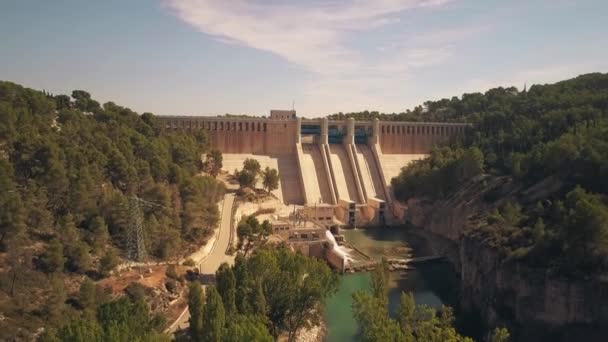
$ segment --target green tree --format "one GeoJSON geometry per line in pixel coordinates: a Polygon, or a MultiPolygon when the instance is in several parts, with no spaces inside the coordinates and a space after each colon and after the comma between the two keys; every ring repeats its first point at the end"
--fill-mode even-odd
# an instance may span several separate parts
{"type": "Polygon", "coordinates": [[[265,238],[266,238],[272,234],[272,227],[271,223],[267,220],[264,220],[260,226],[259,227],[259,233],[260,237],[265,238]]]}
{"type": "Polygon", "coordinates": [[[104,341],[104,332],[101,326],[94,320],[84,318],[71,321],[59,329],[56,335],[56,339],[50,337],[49,341],[63,341],[84,342],[89,341],[96,342],[100,342],[104,341]]]}
{"type": "Polygon", "coordinates": [[[269,333],[263,320],[262,320],[257,317],[253,317],[240,315],[229,320],[224,338],[224,341],[229,342],[254,341],[258,342],[270,342],[274,340],[269,333]]]}
{"type": "Polygon", "coordinates": [[[396,322],[389,317],[388,311],[382,300],[376,298],[368,293],[359,291],[353,294],[353,302],[352,306],[355,319],[361,328],[362,333],[361,340],[367,342],[394,341],[396,342],[407,341],[396,322]]]}
{"type": "Polygon", "coordinates": [[[89,251],[88,245],[82,242],[77,242],[74,246],[70,246],[67,252],[67,267],[73,271],[83,273],[90,270],[92,266],[92,260],[89,251]]]}
{"type": "Polygon", "coordinates": [[[92,248],[96,251],[100,251],[104,249],[109,240],[109,236],[108,227],[103,217],[101,216],[95,216],[90,222],[88,227],[89,233],[87,237],[87,241],[92,248]]]}
{"type": "Polygon", "coordinates": [[[246,249],[248,249],[249,241],[252,238],[253,234],[253,229],[249,223],[245,220],[241,220],[237,226],[237,230],[238,244],[239,250],[247,241],[246,249]]]}
{"type": "Polygon", "coordinates": [[[372,284],[372,291],[376,299],[383,301],[386,301],[388,297],[388,282],[389,278],[388,267],[388,263],[384,257],[381,262],[372,273],[371,286],[372,284]]]}
{"type": "Polygon", "coordinates": [[[62,243],[59,239],[54,239],[50,241],[50,242],[45,251],[40,258],[41,264],[46,272],[50,273],[63,271],[66,260],[64,256],[64,251],[62,243]]]}
{"type": "Polygon", "coordinates": [[[55,97],[55,101],[57,109],[57,110],[61,110],[70,109],[71,107],[71,100],[69,96],[65,95],[58,95],[56,96],[55,97]]]}
{"type": "Polygon", "coordinates": [[[205,171],[206,172],[216,178],[223,166],[223,157],[221,152],[217,149],[213,149],[206,155],[206,159],[203,166],[205,171]]]}
{"type": "Polygon", "coordinates": [[[279,175],[277,170],[275,169],[271,169],[268,167],[266,167],[262,174],[263,185],[264,187],[268,192],[269,193],[274,190],[278,189],[279,181],[279,175]]]}
{"type": "Polygon", "coordinates": [[[416,305],[412,292],[402,293],[400,297],[400,302],[397,314],[398,321],[402,332],[407,336],[411,336],[413,332],[414,328],[415,315],[416,311],[416,305]]]}
{"type": "Polygon", "coordinates": [[[78,295],[78,303],[85,312],[90,317],[95,313],[97,306],[97,289],[94,282],[87,277],[83,282],[80,287],[78,295]]]}
{"type": "MultiPolygon", "coordinates": [[[[236,287],[235,300],[238,312],[242,314],[249,314],[252,308],[260,308],[254,305],[255,306],[250,305],[249,300],[249,294],[251,290],[251,277],[249,273],[247,261],[246,260],[242,253],[237,253],[233,269],[237,286],[236,287]]],[[[251,301],[254,303],[256,301],[251,301]]],[[[263,297],[263,290],[262,295],[263,297]]],[[[264,305],[265,308],[265,302],[264,305]]]]}
{"type": "Polygon", "coordinates": [[[493,330],[488,339],[489,342],[508,342],[510,338],[510,335],[507,329],[503,327],[498,327],[493,330]]]}
{"type": "Polygon", "coordinates": [[[215,286],[208,286],[206,293],[206,299],[203,312],[203,324],[202,339],[203,341],[218,342],[222,341],[225,331],[226,318],[224,308],[221,297],[218,292],[215,286]]]}
{"type": "Polygon", "coordinates": [[[220,295],[222,299],[227,316],[231,316],[236,313],[236,279],[233,271],[231,267],[226,263],[222,263],[216,272],[216,284],[217,290],[220,295]]]}
{"type": "Polygon", "coordinates": [[[189,327],[188,329],[190,338],[194,341],[203,341],[203,330],[204,332],[203,320],[205,307],[205,303],[202,288],[198,282],[194,282],[189,285],[188,304],[190,316],[189,321],[189,327]]]}
{"type": "Polygon", "coordinates": [[[63,319],[63,315],[66,311],[66,307],[65,303],[67,299],[67,292],[62,278],[57,275],[52,275],[50,278],[50,285],[42,310],[48,322],[54,325],[59,323],[63,319]]]}
{"type": "Polygon", "coordinates": [[[168,341],[168,337],[161,333],[164,325],[164,321],[160,317],[151,315],[147,304],[141,300],[133,300],[128,297],[124,296],[114,300],[100,305],[97,311],[97,320],[104,331],[105,341],[134,341],[139,340],[164,341],[168,341]]]}
{"type": "Polygon", "coordinates": [[[247,187],[252,188],[254,188],[257,182],[257,176],[255,173],[245,170],[240,170],[242,171],[237,171],[235,174],[237,180],[241,188],[247,187]]]}
{"type": "Polygon", "coordinates": [[[0,248],[3,249],[6,247],[5,242],[23,230],[24,220],[23,206],[20,195],[12,178],[13,176],[13,171],[11,165],[7,163],[4,159],[0,159],[0,248]]]}
{"type": "Polygon", "coordinates": [[[566,195],[565,205],[569,209],[564,228],[564,248],[580,260],[590,259],[593,256],[604,253],[608,250],[608,207],[603,204],[599,196],[587,192],[579,186],[566,195]]]}
{"type": "Polygon", "coordinates": [[[534,225],[532,233],[534,241],[538,243],[542,242],[544,238],[546,233],[545,230],[545,225],[542,219],[543,218],[538,218],[535,224],[534,225]]]}
{"type": "Polygon", "coordinates": [[[247,171],[254,175],[259,175],[261,171],[261,167],[259,163],[256,159],[251,158],[247,158],[243,163],[243,170],[247,171]]]}
{"type": "Polygon", "coordinates": [[[108,249],[106,253],[102,257],[99,262],[98,270],[99,274],[103,277],[107,277],[112,270],[119,264],[119,260],[116,254],[113,249],[108,249]]]}
{"type": "Polygon", "coordinates": [[[522,210],[520,205],[509,201],[502,207],[501,211],[501,215],[505,220],[507,224],[514,226],[518,226],[526,217],[522,214],[522,210]]]}
{"type": "Polygon", "coordinates": [[[251,292],[251,305],[253,314],[257,315],[260,317],[265,317],[267,313],[267,304],[262,284],[258,281],[251,292]]]}

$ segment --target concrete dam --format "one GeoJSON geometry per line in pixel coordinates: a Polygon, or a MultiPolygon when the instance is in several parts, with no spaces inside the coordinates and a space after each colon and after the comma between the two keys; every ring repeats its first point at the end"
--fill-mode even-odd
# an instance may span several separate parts
{"type": "Polygon", "coordinates": [[[165,129],[176,130],[204,130],[208,132],[212,147],[220,150],[224,156],[224,169],[230,171],[241,168],[244,158],[256,158],[264,169],[267,165],[278,170],[280,177],[279,188],[275,193],[285,205],[305,205],[318,207],[332,207],[336,218],[348,226],[383,225],[399,214],[400,205],[392,200],[391,179],[399,174],[402,167],[413,161],[423,158],[434,145],[461,138],[469,125],[462,123],[405,122],[395,121],[356,121],[352,118],[341,121],[324,118],[312,119],[297,117],[295,111],[272,110],[269,117],[216,117],[194,116],[157,116],[165,129]]]}

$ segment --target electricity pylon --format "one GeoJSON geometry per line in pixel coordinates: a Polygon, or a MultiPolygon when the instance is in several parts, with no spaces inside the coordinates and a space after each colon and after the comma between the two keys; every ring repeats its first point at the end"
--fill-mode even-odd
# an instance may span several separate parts
{"type": "Polygon", "coordinates": [[[135,195],[133,195],[129,198],[128,209],[129,221],[127,233],[127,257],[131,260],[141,262],[146,261],[148,256],[147,253],[145,233],[144,224],[143,207],[154,208],[166,208],[159,204],[141,199],[135,195]]]}

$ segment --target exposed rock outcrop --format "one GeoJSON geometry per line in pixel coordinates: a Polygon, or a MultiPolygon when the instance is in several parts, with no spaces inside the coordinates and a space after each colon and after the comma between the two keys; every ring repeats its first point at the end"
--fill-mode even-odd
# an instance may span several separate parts
{"type": "Polygon", "coordinates": [[[543,186],[534,186],[523,191],[516,183],[506,177],[493,177],[482,175],[472,180],[447,199],[435,202],[418,199],[409,200],[406,220],[435,237],[430,239],[435,251],[448,256],[460,274],[462,309],[478,311],[488,327],[506,323],[516,332],[516,336],[526,340],[531,340],[559,337],[567,329],[583,334],[587,338],[593,340],[603,326],[608,326],[608,282],[601,279],[571,279],[551,273],[548,269],[535,269],[521,262],[509,261],[496,250],[475,237],[466,236],[465,231],[492,209],[517,196],[519,201],[535,201],[559,190],[560,186],[550,179],[543,181],[543,186]]]}

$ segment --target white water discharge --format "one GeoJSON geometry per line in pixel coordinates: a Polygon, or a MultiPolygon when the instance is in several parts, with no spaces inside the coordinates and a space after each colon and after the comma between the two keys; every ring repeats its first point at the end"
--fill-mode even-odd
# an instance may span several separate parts
{"type": "Polygon", "coordinates": [[[352,259],[350,256],[349,251],[347,248],[338,244],[330,230],[326,230],[326,234],[327,240],[331,242],[333,247],[333,250],[345,260],[345,264],[348,264],[352,259]]]}

